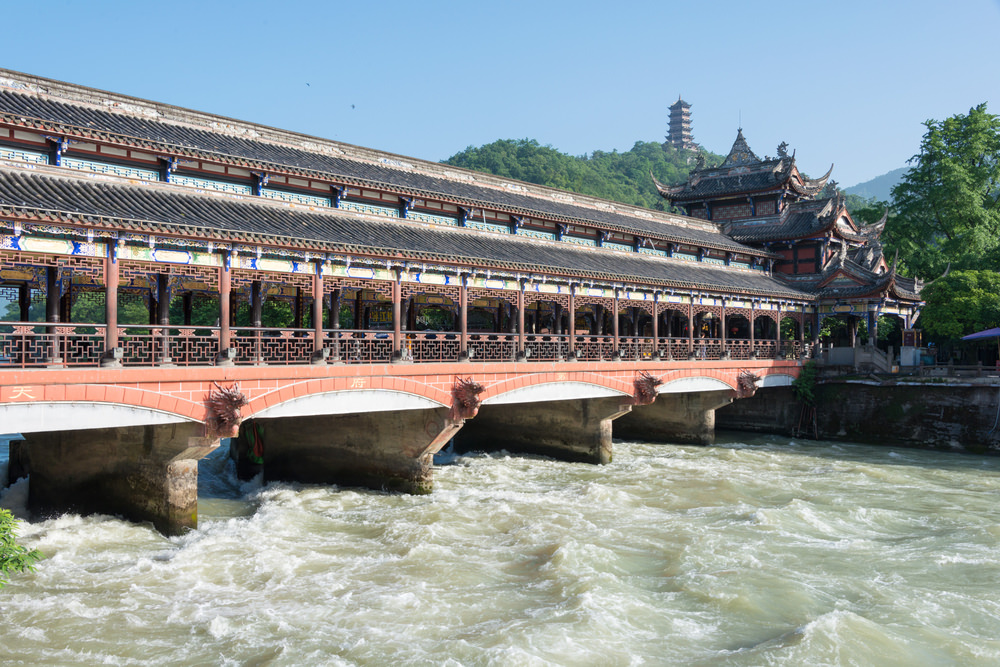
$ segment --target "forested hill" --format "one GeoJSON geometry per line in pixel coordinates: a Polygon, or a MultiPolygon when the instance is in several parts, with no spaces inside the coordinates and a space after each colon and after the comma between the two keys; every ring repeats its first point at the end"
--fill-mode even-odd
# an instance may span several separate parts
{"type": "MultiPolygon", "coordinates": [[[[671,185],[683,183],[695,164],[696,152],[676,149],[659,143],[638,141],[629,151],[596,151],[589,155],[571,156],[529,139],[515,140],[507,139],[476,147],[471,146],[447,159],[444,163],[490,174],[657,210],[664,210],[666,202],[660,196],[650,178],[650,171],[661,182],[671,185]]],[[[720,164],[724,157],[704,151],[707,166],[720,164]]]]}

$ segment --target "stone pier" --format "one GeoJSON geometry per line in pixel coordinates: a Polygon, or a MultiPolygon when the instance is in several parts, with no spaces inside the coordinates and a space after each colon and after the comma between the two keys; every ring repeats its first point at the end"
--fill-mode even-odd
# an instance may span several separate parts
{"type": "Polygon", "coordinates": [[[715,410],[730,404],[736,395],[733,389],[687,393],[663,393],[658,395],[654,403],[635,407],[632,412],[615,422],[615,437],[649,441],[709,445],[714,443],[715,433],[715,410]]]}
{"type": "Polygon", "coordinates": [[[454,440],[457,451],[491,451],[504,450],[520,453],[538,454],[568,461],[606,464],[612,461],[612,422],[628,412],[632,407],[627,396],[602,398],[562,400],[533,403],[517,403],[494,405],[483,405],[475,419],[470,420],[454,440]]]}
{"type": "Polygon", "coordinates": [[[420,494],[431,492],[433,455],[448,443],[462,427],[463,421],[449,419],[449,408],[438,408],[330,415],[283,417],[257,420],[263,440],[263,472],[266,481],[291,481],[320,484],[335,484],[420,494]]]}
{"type": "Polygon", "coordinates": [[[30,474],[28,506],[33,513],[44,515],[66,512],[114,514],[135,521],[150,521],[161,532],[172,535],[197,526],[197,491],[198,461],[219,446],[219,438],[204,438],[204,426],[199,423],[182,423],[54,432],[26,433],[24,442],[16,447],[12,444],[12,460],[17,457],[20,467],[30,474]]]}

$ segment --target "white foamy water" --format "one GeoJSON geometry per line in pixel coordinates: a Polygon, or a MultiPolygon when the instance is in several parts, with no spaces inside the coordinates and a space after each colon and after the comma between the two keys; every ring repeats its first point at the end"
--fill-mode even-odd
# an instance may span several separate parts
{"type": "MultiPolygon", "coordinates": [[[[709,448],[616,442],[613,465],[596,466],[500,455],[456,456],[437,469],[434,494],[403,496],[331,487],[239,484],[221,450],[201,463],[200,528],[176,539],[109,517],[66,517],[23,524],[21,542],[46,554],[35,573],[15,576],[0,595],[0,663],[32,665],[901,665],[994,665],[1000,663],[1000,548],[1000,459],[765,438],[721,437],[723,445],[709,448]]],[[[0,505],[24,506],[23,483],[6,493],[0,505]]]]}

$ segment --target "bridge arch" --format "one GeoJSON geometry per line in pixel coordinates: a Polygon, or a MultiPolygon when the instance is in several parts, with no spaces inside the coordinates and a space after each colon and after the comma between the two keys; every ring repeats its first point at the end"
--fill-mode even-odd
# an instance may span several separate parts
{"type": "Polygon", "coordinates": [[[583,372],[581,373],[544,373],[507,379],[487,387],[482,401],[483,405],[495,405],[517,403],[613,397],[631,397],[635,388],[631,384],[618,378],[583,372]]]}
{"type": "Polygon", "coordinates": [[[170,424],[202,421],[189,415],[182,415],[141,405],[131,405],[118,403],[83,401],[36,401],[32,402],[0,404],[0,420],[6,432],[31,433],[55,431],[67,431],[170,424]]]}
{"type": "Polygon", "coordinates": [[[450,407],[452,401],[449,390],[405,377],[372,377],[316,378],[287,385],[254,398],[242,412],[244,418],[268,418],[313,415],[327,415],[450,407]]]}
{"type": "Polygon", "coordinates": [[[737,388],[725,380],[719,377],[704,375],[699,376],[691,376],[665,380],[664,383],[657,388],[658,393],[688,393],[727,390],[734,390],[737,388]]]}

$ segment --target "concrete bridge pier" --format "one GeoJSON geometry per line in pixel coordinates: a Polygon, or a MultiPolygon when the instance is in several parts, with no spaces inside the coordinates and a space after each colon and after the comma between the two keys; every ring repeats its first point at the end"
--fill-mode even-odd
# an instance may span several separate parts
{"type": "Polygon", "coordinates": [[[114,514],[135,521],[149,521],[164,534],[173,535],[197,526],[197,493],[198,461],[219,446],[219,439],[204,437],[204,425],[195,421],[169,424],[132,426],[70,431],[26,433],[22,443],[11,442],[11,459],[17,458],[30,475],[28,498],[29,511],[42,515],[67,512],[114,514]]]}
{"type": "Polygon", "coordinates": [[[434,454],[446,445],[463,426],[463,420],[450,419],[448,407],[329,415],[313,415],[259,419],[257,423],[263,440],[263,473],[266,481],[290,481],[320,484],[335,484],[418,494],[429,493],[433,485],[432,467],[434,454]]]}
{"type": "Polygon", "coordinates": [[[490,451],[505,450],[518,453],[539,454],[567,461],[606,464],[612,461],[612,422],[631,410],[630,397],[617,396],[597,398],[546,401],[534,403],[512,403],[481,406],[475,419],[469,421],[455,439],[455,446],[458,451],[490,451]]]}
{"type": "Polygon", "coordinates": [[[629,414],[615,422],[615,437],[658,442],[710,445],[715,441],[715,410],[730,404],[734,400],[736,392],[730,389],[721,390],[680,393],[660,393],[652,404],[638,406],[629,414]]]}

